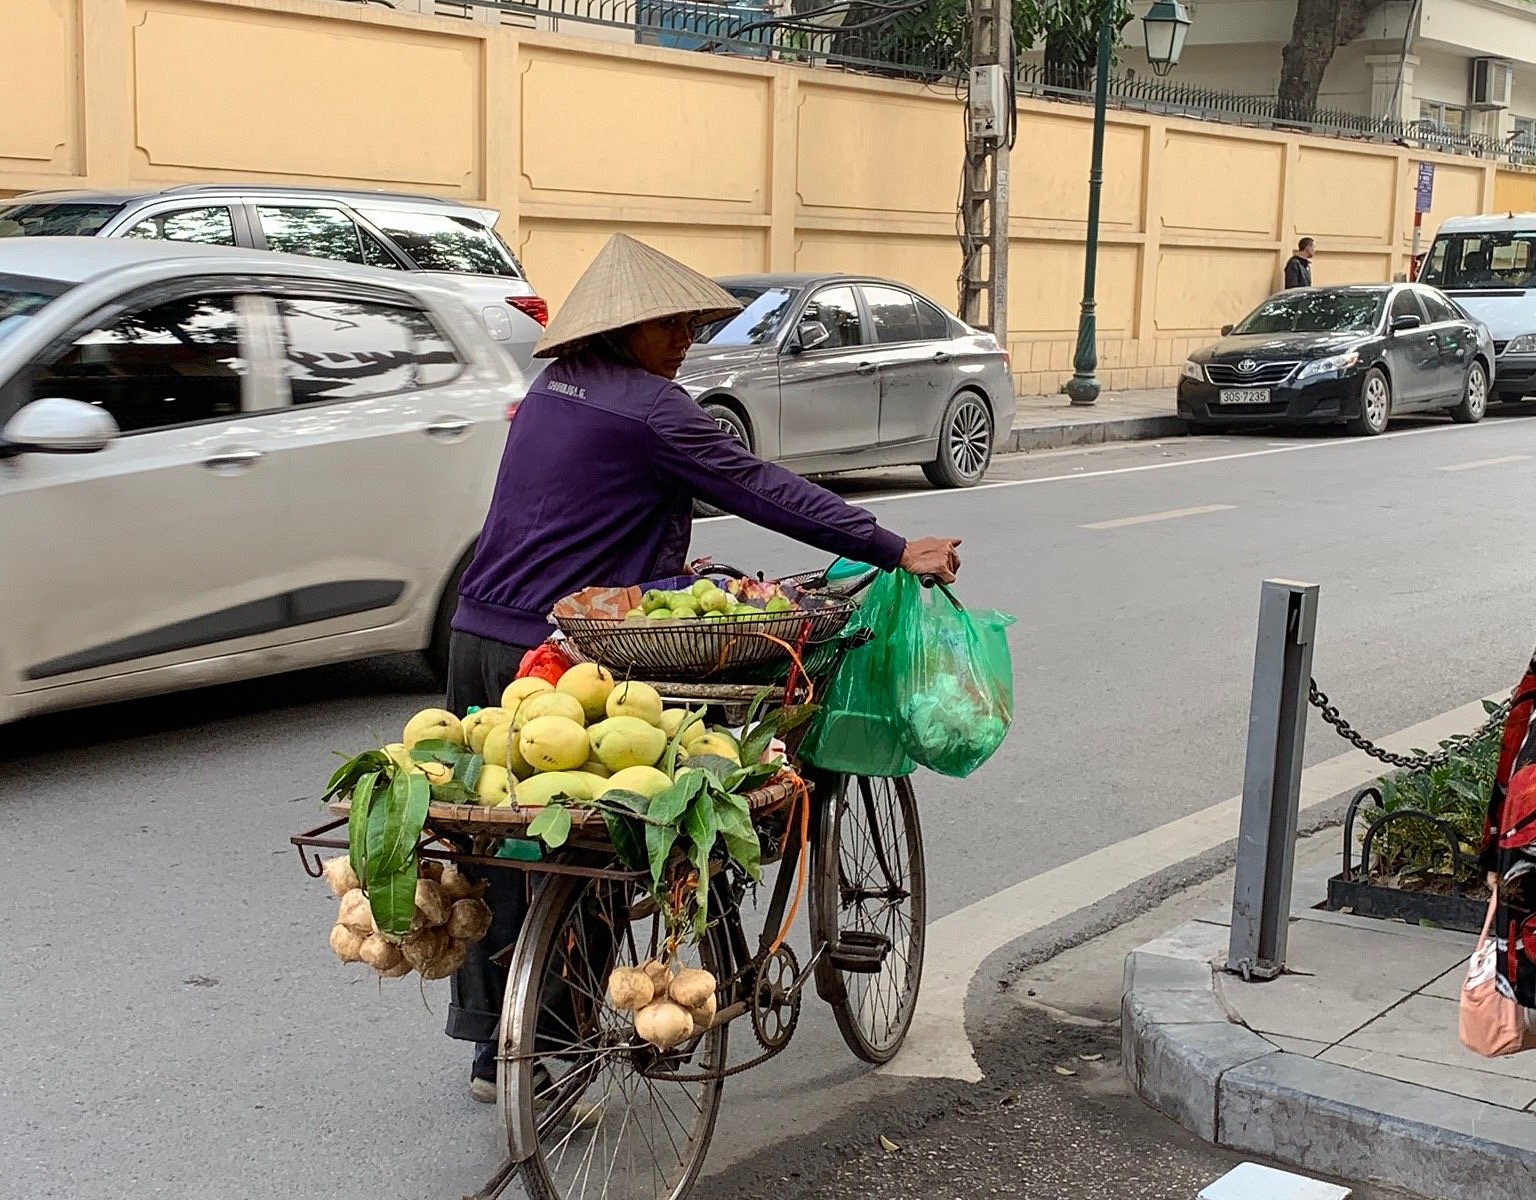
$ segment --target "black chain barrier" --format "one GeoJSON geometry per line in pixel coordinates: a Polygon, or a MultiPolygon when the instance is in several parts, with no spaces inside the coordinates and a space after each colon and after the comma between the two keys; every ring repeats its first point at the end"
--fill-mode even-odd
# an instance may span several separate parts
{"type": "Polygon", "coordinates": [[[1342,715],[1326,694],[1320,690],[1314,680],[1309,680],[1309,702],[1320,711],[1321,718],[1344,739],[1369,756],[1393,766],[1410,770],[1425,770],[1445,764],[1454,753],[1502,727],[1511,707],[1510,701],[1506,700],[1491,712],[1486,722],[1474,732],[1449,738],[1444,748],[1431,753],[1399,754],[1382,749],[1356,730],[1342,715]]]}

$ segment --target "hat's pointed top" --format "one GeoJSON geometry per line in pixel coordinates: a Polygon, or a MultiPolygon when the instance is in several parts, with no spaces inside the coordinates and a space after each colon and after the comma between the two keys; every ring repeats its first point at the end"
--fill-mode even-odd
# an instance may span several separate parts
{"type": "Polygon", "coordinates": [[[671,257],[623,233],[613,235],[574,286],[533,353],[540,358],[556,357],[599,335],[660,318],[685,315],[709,322],[740,312],[742,305],[714,282],[671,257]]]}

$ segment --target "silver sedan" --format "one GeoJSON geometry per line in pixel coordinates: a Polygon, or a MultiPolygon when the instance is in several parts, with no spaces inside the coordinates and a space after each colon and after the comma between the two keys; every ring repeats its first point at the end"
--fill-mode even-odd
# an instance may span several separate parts
{"type": "Polygon", "coordinates": [[[936,487],[967,487],[982,480],[993,454],[1011,430],[1016,408],[1009,358],[994,336],[972,329],[910,288],[884,280],[836,275],[760,275],[718,280],[745,305],[741,314],[703,328],[677,379],[720,423],[759,455],[807,476],[873,467],[918,464],[936,487]]]}

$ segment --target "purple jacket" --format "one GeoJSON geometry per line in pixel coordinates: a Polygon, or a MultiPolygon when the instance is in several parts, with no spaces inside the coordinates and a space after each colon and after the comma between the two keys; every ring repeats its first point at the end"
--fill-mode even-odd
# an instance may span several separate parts
{"type": "Polygon", "coordinates": [[[552,632],[547,619],[556,600],[586,587],[633,585],[683,573],[688,553],[694,497],[821,550],[889,569],[897,566],[906,542],[878,525],[872,515],[784,469],[756,458],[726,433],[675,383],[595,353],[557,360],[534,382],[511,423],[493,497],[475,552],[462,580],[453,629],[518,646],[537,645],[552,632]]]}

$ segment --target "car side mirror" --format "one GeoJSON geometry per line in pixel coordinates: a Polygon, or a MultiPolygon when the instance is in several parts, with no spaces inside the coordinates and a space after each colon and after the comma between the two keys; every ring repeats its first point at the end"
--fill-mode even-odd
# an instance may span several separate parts
{"type": "Polygon", "coordinates": [[[8,457],[23,453],[89,453],[101,450],[117,437],[120,431],[113,417],[103,409],[78,400],[54,397],[37,400],[21,408],[0,431],[0,453],[8,457]]]}
{"type": "Polygon", "coordinates": [[[1390,329],[1393,334],[1414,330],[1422,325],[1422,318],[1416,315],[1406,314],[1392,317],[1390,324],[1390,329]]]}
{"type": "Polygon", "coordinates": [[[797,353],[815,350],[830,341],[830,333],[822,322],[811,320],[800,322],[792,349],[797,353]]]}
{"type": "Polygon", "coordinates": [[[1234,327],[1232,324],[1224,324],[1221,328],[1220,333],[1223,338],[1230,335],[1234,327]]]}

